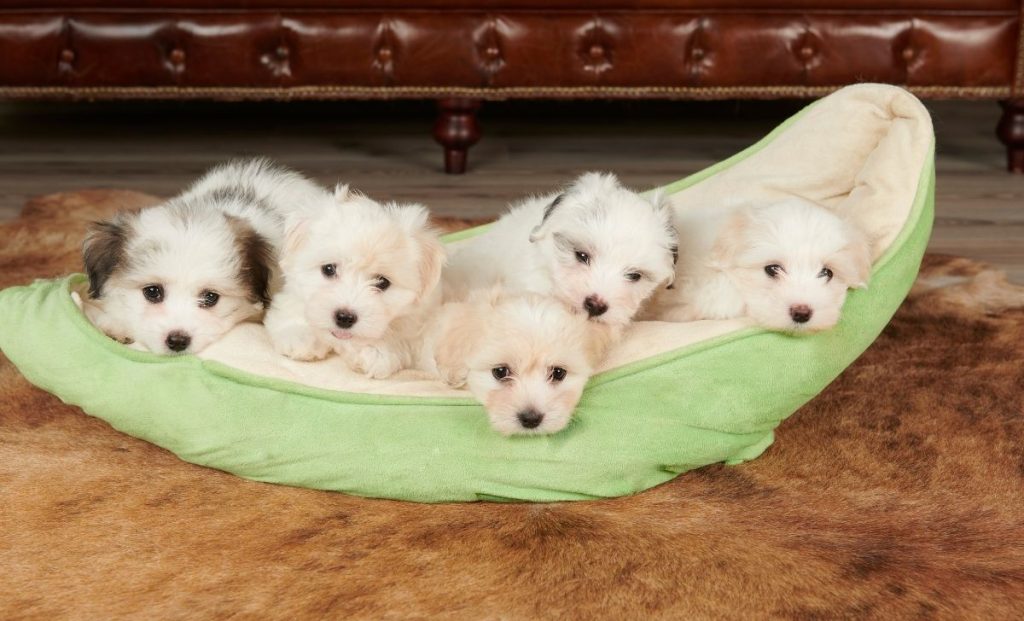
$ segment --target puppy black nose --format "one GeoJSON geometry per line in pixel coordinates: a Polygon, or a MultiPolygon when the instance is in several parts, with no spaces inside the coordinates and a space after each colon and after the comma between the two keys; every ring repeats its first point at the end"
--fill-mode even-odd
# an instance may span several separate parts
{"type": "Polygon", "coordinates": [[[336,324],[339,328],[346,329],[350,328],[358,321],[358,316],[350,311],[346,310],[338,310],[335,314],[334,319],[336,324]]]}
{"type": "Polygon", "coordinates": [[[584,307],[590,317],[594,317],[602,315],[608,310],[608,306],[601,298],[596,295],[592,295],[585,298],[584,307]]]}
{"type": "Polygon", "coordinates": [[[544,417],[544,415],[532,409],[518,412],[517,416],[523,428],[532,429],[538,427],[541,423],[544,417]]]}
{"type": "Polygon", "coordinates": [[[790,307],[790,315],[793,320],[798,323],[806,323],[811,319],[813,312],[811,308],[806,305],[795,305],[790,307]]]}
{"type": "Polygon", "coordinates": [[[173,351],[178,352],[184,351],[190,345],[191,337],[186,333],[179,331],[172,331],[167,335],[165,342],[168,348],[173,351]]]}

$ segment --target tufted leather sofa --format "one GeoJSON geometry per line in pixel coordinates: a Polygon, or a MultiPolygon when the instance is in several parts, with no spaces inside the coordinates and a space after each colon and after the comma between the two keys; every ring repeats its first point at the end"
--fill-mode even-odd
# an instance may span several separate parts
{"type": "Polygon", "coordinates": [[[225,0],[216,4],[199,0],[0,0],[0,97],[11,99],[80,98],[334,99],[431,98],[440,102],[435,137],[444,147],[448,172],[463,172],[468,148],[481,137],[476,112],[483,100],[515,98],[752,98],[815,97],[857,80],[903,84],[922,97],[1001,99],[1004,110],[997,132],[1009,151],[1009,169],[1024,173],[1024,0],[518,0],[225,0]]]}

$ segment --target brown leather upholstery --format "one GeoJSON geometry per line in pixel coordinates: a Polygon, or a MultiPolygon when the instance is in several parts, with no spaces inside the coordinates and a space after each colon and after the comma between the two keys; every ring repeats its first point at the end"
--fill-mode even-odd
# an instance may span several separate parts
{"type": "MultiPolygon", "coordinates": [[[[1005,12],[918,16],[896,13],[739,13],[635,12],[596,14],[592,12],[527,13],[447,12],[270,12],[181,14],[150,12],[19,13],[2,17],[0,30],[0,84],[8,86],[121,87],[183,86],[188,87],[402,86],[516,89],[495,96],[530,96],[532,86],[539,94],[558,95],[553,89],[589,87],[722,87],[833,86],[858,81],[879,81],[926,87],[988,87],[1006,93],[1013,81],[1018,32],[1018,14],[1005,12]]],[[[672,96],[672,90],[645,92],[644,96],[672,96]]]]}
{"type": "Polygon", "coordinates": [[[377,0],[227,0],[214,9],[202,0],[106,1],[0,0],[0,97],[160,97],[283,98],[409,97],[493,99],[513,97],[767,97],[816,95],[855,81],[878,81],[906,85],[922,95],[1007,98],[1024,92],[1024,47],[1021,42],[1022,0],[845,0],[377,0]]]}

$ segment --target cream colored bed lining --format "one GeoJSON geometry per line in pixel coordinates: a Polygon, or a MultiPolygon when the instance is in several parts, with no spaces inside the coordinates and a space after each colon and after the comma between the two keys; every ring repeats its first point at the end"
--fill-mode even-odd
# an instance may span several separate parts
{"type": "MultiPolygon", "coordinates": [[[[913,205],[921,171],[933,137],[928,112],[918,100],[902,89],[884,85],[867,84],[846,88],[824,98],[758,152],[700,182],[675,194],[671,200],[675,209],[693,209],[715,204],[727,209],[796,195],[817,202],[857,221],[874,241],[874,257],[880,257],[898,235],[913,205]]],[[[418,396],[469,397],[468,391],[454,390],[418,371],[404,371],[386,380],[371,380],[348,370],[337,356],[316,362],[296,362],[275,353],[261,325],[243,323],[198,355],[248,372],[327,389],[365,393],[418,396]]],[[[683,324],[647,321],[634,323],[600,369],[607,370],[747,327],[745,320],[691,322],[683,324]]]]}

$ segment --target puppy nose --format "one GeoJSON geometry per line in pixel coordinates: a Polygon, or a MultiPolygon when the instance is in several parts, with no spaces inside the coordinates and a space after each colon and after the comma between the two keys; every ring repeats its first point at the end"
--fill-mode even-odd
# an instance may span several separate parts
{"type": "Polygon", "coordinates": [[[541,423],[544,417],[544,415],[532,409],[518,412],[517,416],[523,428],[532,429],[538,427],[541,423]]]}
{"type": "Polygon", "coordinates": [[[608,306],[598,295],[592,295],[585,298],[584,307],[590,317],[595,317],[603,314],[608,310],[608,306]]]}
{"type": "Polygon", "coordinates": [[[798,323],[806,323],[811,319],[813,312],[809,306],[805,305],[795,305],[790,307],[790,315],[793,320],[798,323]]]}
{"type": "Polygon", "coordinates": [[[337,310],[334,317],[336,325],[340,328],[345,329],[352,327],[357,322],[358,318],[356,314],[348,310],[337,310]]]}
{"type": "Polygon", "coordinates": [[[186,333],[179,331],[172,331],[167,335],[165,342],[168,348],[173,351],[178,352],[184,351],[190,345],[191,337],[186,333]]]}

